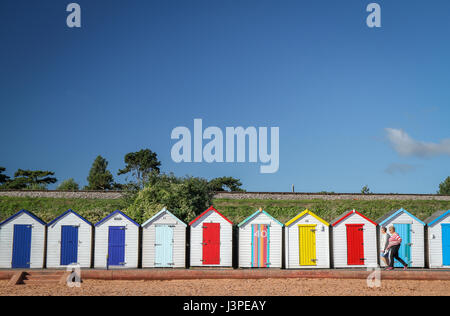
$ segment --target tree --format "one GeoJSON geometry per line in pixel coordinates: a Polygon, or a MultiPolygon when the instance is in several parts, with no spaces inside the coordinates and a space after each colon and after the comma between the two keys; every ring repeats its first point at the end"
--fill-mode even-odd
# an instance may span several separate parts
{"type": "Polygon", "coordinates": [[[371,194],[369,187],[366,185],[361,189],[361,194],[367,195],[365,194],[371,194]]]}
{"type": "Polygon", "coordinates": [[[142,189],[149,180],[149,176],[152,174],[159,174],[160,170],[161,162],[157,159],[157,154],[153,152],[149,149],[144,149],[137,152],[132,152],[125,155],[124,160],[126,165],[124,169],[119,170],[118,175],[126,174],[131,172],[132,176],[136,178],[138,186],[142,189]]]}
{"type": "Polygon", "coordinates": [[[8,182],[10,179],[10,177],[4,174],[3,174],[6,170],[6,168],[2,167],[0,167],[0,184],[4,184],[8,182]]]}
{"type": "Polygon", "coordinates": [[[206,179],[193,177],[187,177],[179,178],[172,175],[152,175],[149,180],[144,189],[138,192],[128,209],[128,214],[137,220],[143,220],[152,216],[158,212],[165,206],[176,216],[185,221],[189,221],[208,208],[211,204],[214,193],[211,189],[211,187],[206,179]]]}
{"type": "Polygon", "coordinates": [[[49,184],[57,183],[57,178],[53,177],[55,173],[50,171],[32,170],[28,170],[18,169],[14,175],[15,178],[7,183],[6,187],[10,189],[40,189],[38,190],[46,189],[49,184]]]}
{"type": "Polygon", "coordinates": [[[212,191],[225,191],[237,192],[241,192],[245,191],[241,188],[242,184],[240,180],[232,177],[219,177],[221,178],[216,178],[211,180],[209,183],[211,187],[212,191]]]}
{"type": "Polygon", "coordinates": [[[85,189],[90,190],[111,190],[114,180],[111,172],[107,170],[108,163],[106,159],[99,155],[95,160],[90,170],[89,175],[87,178],[88,182],[88,186],[85,187],[85,189]]]}
{"type": "Polygon", "coordinates": [[[438,194],[445,195],[450,195],[450,177],[448,177],[439,185],[439,189],[438,194]]]}
{"type": "Polygon", "coordinates": [[[76,181],[72,178],[65,180],[57,187],[57,190],[66,191],[78,191],[79,189],[79,184],[75,182],[76,181]]]}

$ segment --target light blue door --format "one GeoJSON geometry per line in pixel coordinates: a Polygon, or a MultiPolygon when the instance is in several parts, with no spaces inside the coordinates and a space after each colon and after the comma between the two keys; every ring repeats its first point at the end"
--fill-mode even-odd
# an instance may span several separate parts
{"type": "Polygon", "coordinates": [[[450,266],[450,224],[442,224],[442,245],[443,261],[443,265],[446,266],[450,266]]]}
{"type": "Polygon", "coordinates": [[[173,267],[173,227],[169,225],[156,225],[155,254],[155,267],[173,267]]]}
{"type": "MultiPolygon", "coordinates": [[[[394,224],[395,229],[398,234],[402,239],[402,242],[399,251],[399,257],[405,261],[409,266],[411,262],[411,224],[394,224]]],[[[395,263],[395,267],[404,267],[400,263],[396,261],[395,263]]]]}

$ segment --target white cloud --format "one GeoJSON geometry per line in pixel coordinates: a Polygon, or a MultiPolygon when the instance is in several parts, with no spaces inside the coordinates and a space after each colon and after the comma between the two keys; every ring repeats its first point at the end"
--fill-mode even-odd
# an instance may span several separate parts
{"type": "Polygon", "coordinates": [[[418,168],[415,166],[407,164],[393,163],[392,162],[385,170],[385,172],[392,175],[398,173],[405,174],[416,170],[418,168]]]}
{"type": "Polygon", "coordinates": [[[445,139],[438,143],[424,142],[416,140],[410,137],[407,133],[400,129],[386,128],[385,130],[389,141],[391,145],[397,153],[403,156],[414,156],[418,157],[425,158],[442,155],[450,155],[450,139],[445,139]]]}

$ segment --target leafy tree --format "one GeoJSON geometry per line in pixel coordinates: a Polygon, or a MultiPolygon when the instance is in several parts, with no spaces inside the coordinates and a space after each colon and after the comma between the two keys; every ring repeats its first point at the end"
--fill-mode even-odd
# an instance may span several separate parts
{"type": "Polygon", "coordinates": [[[53,177],[55,173],[50,171],[32,170],[28,170],[18,169],[14,175],[14,179],[9,181],[6,185],[6,188],[11,189],[40,189],[38,190],[46,189],[49,184],[57,183],[57,178],[53,177]]]}
{"type": "Polygon", "coordinates": [[[242,184],[240,180],[232,177],[219,177],[221,178],[216,178],[211,180],[209,183],[211,187],[212,191],[225,191],[237,192],[241,192],[245,191],[241,188],[242,184]]]}
{"type": "Polygon", "coordinates": [[[134,200],[128,209],[128,214],[134,218],[141,221],[150,217],[157,213],[165,206],[178,217],[185,221],[190,221],[201,212],[205,210],[212,204],[212,200],[214,193],[206,179],[193,177],[187,177],[179,178],[172,175],[154,175],[149,178],[149,182],[144,189],[138,192],[134,200]]]}
{"type": "Polygon", "coordinates": [[[450,195],[450,177],[448,177],[439,185],[439,189],[438,194],[445,195],[450,195]]]}
{"type": "Polygon", "coordinates": [[[7,183],[10,179],[10,177],[4,174],[3,174],[6,170],[6,168],[2,167],[0,167],[0,184],[2,184],[7,183]]]}
{"type": "Polygon", "coordinates": [[[85,187],[85,189],[90,190],[109,190],[112,188],[114,180],[111,173],[108,169],[107,171],[108,161],[100,155],[96,157],[90,170],[89,175],[87,178],[88,182],[88,186],[85,187]]]}
{"type": "Polygon", "coordinates": [[[369,187],[366,185],[361,189],[361,194],[367,195],[365,194],[371,194],[369,187]]]}
{"type": "Polygon", "coordinates": [[[151,174],[159,174],[160,170],[161,162],[157,159],[157,154],[153,152],[149,149],[144,149],[137,152],[132,152],[125,155],[124,160],[126,165],[124,169],[119,170],[118,175],[126,174],[131,172],[132,176],[136,178],[138,186],[141,188],[147,183],[151,174]]]}
{"type": "Polygon", "coordinates": [[[78,191],[79,189],[79,184],[75,182],[76,181],[72,178],[65,180],[57,187],[57,190],[66,191],[78,191]]]}

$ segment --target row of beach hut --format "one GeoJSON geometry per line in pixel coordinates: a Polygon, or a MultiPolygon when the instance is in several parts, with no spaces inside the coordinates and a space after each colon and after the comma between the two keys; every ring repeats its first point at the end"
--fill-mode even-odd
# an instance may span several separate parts
{"type": "MultiPolygon", "coordinates": [[[[23,210],[0,223],[0,268],[63,268],[74,263],[86,268],[139,268],[233,267],[233,223],[214,208],[210,207],[196,218],[187,225],[165,208],[141,225],[137,223],[120,211],[115,211],[94,225],[71,209],[47,224],[30,212],[23,210]]],[[[425,256],[430,268],[450,268],[450,210],[436,213],[423,222],[404,209],[392,211],[375,222],[354,209],[329,223],[307,209],[284,225],[261,208],[237,226],[238,266],[242,268],[281,268],[283,262],[286,269],[342,268],[375,267],[379,262],[380,238],[380,228],[394,226],[403,240],[399,255],[412,267],[421,268],[426,267],[425,256]]]]}

